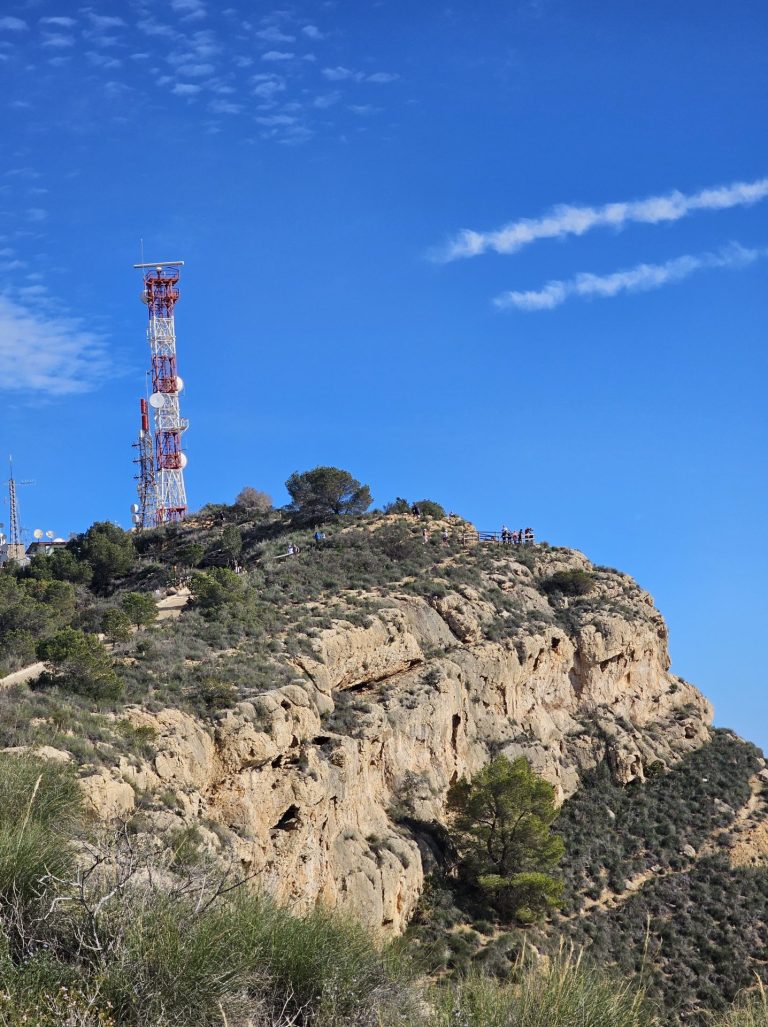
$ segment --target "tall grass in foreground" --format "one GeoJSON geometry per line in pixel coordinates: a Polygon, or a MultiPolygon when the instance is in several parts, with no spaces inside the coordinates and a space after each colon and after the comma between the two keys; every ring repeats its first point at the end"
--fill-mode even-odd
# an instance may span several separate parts
{"type": "Polygon", "coordinates": [[[717,1022],[717,1027],[768,1027],[768,996],[761,982],[759,983],[757,993],[737,1005],[717,1022]]]}
{"type": "Polygon", "coordinates": [[[606,974],[582,961],[581,956],[564,955],[550,962],[522,971],[507,983],[476,974],[470,975],[455,983],[436,988],[431,997],[435,1012],[430,1027],[652,1027],[660,1023],[653,1008],[636,987],[606,974]]]}

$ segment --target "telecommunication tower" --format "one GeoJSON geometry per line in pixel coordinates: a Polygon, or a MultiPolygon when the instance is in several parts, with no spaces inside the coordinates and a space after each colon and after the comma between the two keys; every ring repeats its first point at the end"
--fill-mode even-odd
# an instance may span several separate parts
{"type": "MultiPolygon", "coordinates": [[[[183,472],[188,460],[182,449],[182,435],[189,423],[180,416],[179,396],[184,384],[177,372],[174,308],[179,296],[178,282],[183,261],[166,262],[133,265],[144,271],[144,285],[141,297],[148,309],[148,325],[147,336],[150,348],[152,392],[147,402],[154,412],[154,452],[150,449],[153,460],[153,489],[149,477],[143,479],[149,491],[147,511],[157,525],[180,521],[186,514],[187,504],[183,472]]],[[[139,462],[141,467],[142,451],[140,439],[139,462]]],[[[144,431],[144,411],[142,407],[142,431],[144,431]]]]}
{"type": "Polygon", "coordinates": [[[139,452],[133,462],[138,466],[137,483],[138,503],[134,503],[131,508],[133,522],[137,529],[143,529],[156,524],[157,496],[152,436],[149,424],[149,408],[147,399],[140,399],[141,425],[137,441],[132,444],[139,452]]]}
{"type": "Polygon", "coordinates": [[[8,499],[10,508],[9,536],[8,540],[9,548],[9,556],[13,559],[20,559],[24,554],[24,547],[20,525],[17,492],[17,485],[33,485],[35,481],[25,480],[18,482],[14,479],[12,457],[9,457],[8,499]]]}

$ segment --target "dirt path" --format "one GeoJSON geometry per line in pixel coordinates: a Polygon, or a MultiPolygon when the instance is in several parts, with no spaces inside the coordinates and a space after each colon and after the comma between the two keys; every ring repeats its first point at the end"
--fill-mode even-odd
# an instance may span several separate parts
{"type": "Polygon", "coordinates": [[[6,689],[19,684],[24,684],[37,679],[43,672],[46,666],[44,662],[37,662],[12,673],[0,679],[0,689],[6,689]]]}
{"type": "Polygon", "coordinates": [[[158,601],[157,604],[158,611],[157,620],[160,621],[178,618],[191,597],[190,590],[185,587],[179,589],[176,593],[158,601]]]}

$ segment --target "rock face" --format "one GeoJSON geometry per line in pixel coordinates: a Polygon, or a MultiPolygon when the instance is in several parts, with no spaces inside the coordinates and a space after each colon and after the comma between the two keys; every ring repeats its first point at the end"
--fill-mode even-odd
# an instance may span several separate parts
{"type": "MultiPolygon", "coordinates": [[[[157,753],[146,765],[121,764],[124,787],[176,793],[178,824],[202,823],[208,845],[234,855],[277,899],[305,908],[317,902],[344,907],[385,931],[400,932],[412,914],[432,857],[415,824],[441,821],[447,787],[462,775],[474,775],[495,753],[526,756],[565,798],[577,788],[581,773],[606,758],[617,782],[643,778],[650,764],[669,764],[708,739],[711,707],[693,687],[669,673],[666,628],[650,597],[619,572],[595,571],[596,588],[586,602],[547,597],[540,584],[555,571],[590,568],[582,554],[554,549],[539,555],[531,568],[511,559],[484,570],[485,583],[504,599],[503,610],[480,588],[461,584],[426,598],[400,593],[376,596],[382,606],[363,627],[340,621],[314,641],[315,658],[296,657],[296,683],[254,696],[207,724],[175,709],[152,713],[133,707],[130,719],[155,730],[157,753]]],[[[90,787],[107,805],[131,806],[107,779],[90,787]]]]}

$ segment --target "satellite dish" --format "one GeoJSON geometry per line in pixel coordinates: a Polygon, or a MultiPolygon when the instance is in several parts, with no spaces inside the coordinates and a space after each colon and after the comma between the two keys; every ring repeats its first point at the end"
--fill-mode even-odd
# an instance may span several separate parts
{"type": "Polygon", "coordinates": [[[180,376],[176,376],[176,391],[181,392],[184,387],[184,381],[180,376]]]}
{"type": "Polygon", "coordinates": [[[45,532],[47,538],[53,540],[56,534],[52,531],[46,531],[46,534],[45,532]]]}
{"type": "Polygon", "coordinates": [[[140,298],[143,303],[147,304],[149,299],[149,296],[147,291],[146,290],[142,290],[140,294],[140,298]]]}
{"type": "Polygon", "coordinates": [[[183,452],[180,456],[180,466],[183,470],[187,466],[188,460],[187,455],[183,452]]]}
{"type": "Polygon", "coordinates": [[[149,399],[150,406],[154,409],[161,409],[165,405],[166,399],[165,395],[162,393],[153,393],[149,399]]]}
{"type": "Polygon", "coordinates": [[[130,509],[132,514],[136,514],[139,512],[139,508],[138,504],[134,503],[135,504],[132,504],[130,509]]]}
{"type": "Polygon", "coordinates": [[[132,515],[132,520],[133,524],[138,525],[141,521],[141,519],[137,512],[132,515]]]}
{"type": "Polygon", "coordinates": [[[44,534],[43,530],[38,528],[33,531],[33,537],[38,540],[42,538],[44,534]]]}

